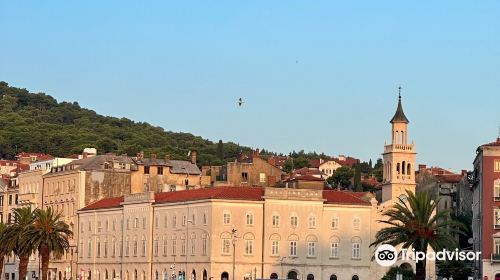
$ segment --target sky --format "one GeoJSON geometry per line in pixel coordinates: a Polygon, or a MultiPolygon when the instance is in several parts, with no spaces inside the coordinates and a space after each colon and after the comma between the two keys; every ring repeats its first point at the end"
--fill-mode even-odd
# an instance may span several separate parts
{"type": "Polygon", "coordinates": [[[14,86],[52,95],[59,101],[74,101],[101,114],[144,121],[167,130],[189,132],[215,141],[221,139],[252,147],[287,153],[293,150],[317,151],[332,155],[350,155],[367,161],[381,156],[384,143],[390,139],[390,120],[397,106],[397,87],[401,84],[404,111],[410,121],[409,138],[415,142],[418,163],[459,170],[472,168],[476,146],[495,140],[500,131],[500,1],[175,1],[0,1],[0,79],[14,86]],[[236,103],[241,96],[245,102],[241,108],[236,103]]]}

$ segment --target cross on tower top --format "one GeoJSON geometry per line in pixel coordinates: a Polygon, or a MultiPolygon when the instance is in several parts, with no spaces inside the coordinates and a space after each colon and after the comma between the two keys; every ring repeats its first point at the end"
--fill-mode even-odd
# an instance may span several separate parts
{"type": "Polygon", "coordinates": [[[402,90],[401,84],[398,88],[399,92],[399,98],[401,98],[401,88],[402,90]]]}

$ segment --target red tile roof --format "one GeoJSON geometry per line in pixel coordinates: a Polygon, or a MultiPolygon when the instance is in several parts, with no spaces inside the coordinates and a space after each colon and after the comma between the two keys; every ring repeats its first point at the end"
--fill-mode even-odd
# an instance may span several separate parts
{"type": "Polygon", "coordinates": [[[324,190],[323,193],[323,198],[327,200],[326,201],[325,203],[330,204],[346,204],[367,205],[371,205],[370,201],[362,198],[367,197],[368,194],[364,192],[350,192],[342,191],[328,190],[324,190]]]}
{"type": "Polygon", "coordinates": [[[316,177],[312,175],[308,174],[304,175],[298,175],[290,178],[284,181],[325,181],[325,179],[316,177]]]}
{"type": "MultiPolygon", "coordinates": [[[[230,199],[235,200],[262,201],[266,189],[258,187],[225,187],[203,188],[199,189],[178,191],[174,192],[164,192],[155,194],[155,204],[179,202],[208,199],[230,199]]],[[[367,205],[372,205],[366,198],[368,193],[360,192],[350,192],[325,190],[323,193],[323,197],[326,201],[327,204],[344,204],[367,205]]],[[[106,198],[95,202],[81,209],[84,211],[91,210],[115,208],[120,207],[122,202],[124,202],[124,197],[106,198]]]]}
{"type": "Polygon", "coordinates": [[[498,137],[495,142],[493,142],[481,145],[481,147],[486,146],[500,146],[500,137],[498,137]]]}
{"type": "Polygon", "coordinates": [[[120,206],[123,201],[124,203],[124,197],[122,196],[120,197],[108,198],[102,199],[93,203],[92,203],[85,207],[80,210],[93,210],[100,209],[115,208],[120,206]]]}
{"type": "Polygon", "coordinates": [[[247,200],[261,200],[264,195],[264,188],[256,187],[216,187],[214,188],[203,188],[191,190],[187,190],[172,192],[167,192],[157,193],[155,196],[156,203],[176,202],[185,201],[199,200],[206,199],[224,199],[247,200]]]}

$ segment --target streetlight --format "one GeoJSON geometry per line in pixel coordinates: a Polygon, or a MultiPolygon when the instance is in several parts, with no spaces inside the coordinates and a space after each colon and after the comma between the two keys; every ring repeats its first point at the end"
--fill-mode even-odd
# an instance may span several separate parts
{"type": "Polygon", "coordinates": [[[233,253],[233,259],[232,276],[232,280],[234,280],[235,276],[235,249],[236,241],[237,235],[236,237],[237,229],[233,228],[231,232],[232,233],[232,237],[233,253]]]}
{"type": "Polygon", "coordinates": [[[174,264],[173,263],[170,267],[172,280],[175,280],[176,273],[175,266],[175,261],[174,264]]]}

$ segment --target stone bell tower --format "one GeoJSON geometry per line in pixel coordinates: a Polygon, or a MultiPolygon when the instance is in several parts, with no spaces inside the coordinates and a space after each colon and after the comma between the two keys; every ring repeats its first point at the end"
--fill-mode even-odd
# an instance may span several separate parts
{"type": "Polygon", "coordinates": [[[383,161],[384,168],[383,173],[382,198],[382,202],[392,201],[397,202],[399,198],[405,198],[406,191],[409,190],[414,193],[416,188],[415,177],[415,153],[414,143],[408,144],[408,127],[409,121],[403,111],[401,99],[401,87],[399,87],[399,98],[396,112],[390,122],[392,125],[391,143],[384,146],[383,161]]]}

